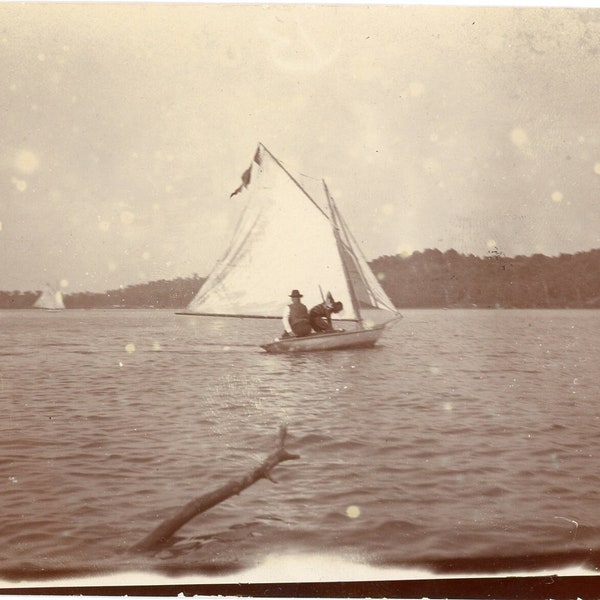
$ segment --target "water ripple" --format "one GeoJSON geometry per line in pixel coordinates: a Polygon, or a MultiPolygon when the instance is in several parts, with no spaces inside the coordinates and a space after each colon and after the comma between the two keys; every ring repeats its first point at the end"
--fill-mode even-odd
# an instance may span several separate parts
{"type": "Polygon", "coordinates": [[[106,571],[136,567],[159,572],[223,572],[254,564],[269,553],[299,549],[311,553],[331,552],[362,556],[369,564],[419,564],[452,571],[457,565],[490,564],[493,557],[515,557],[552,551],[574,555],[600,545],[600,522],[596,499],[600,478],[596,464],[600,451],[595,385],[600,353],[595,337],[600,318],[597,311],[406,311],[402,323],[385,334],[377,350],[274,357],[259,351],[255,345],[279,333],[279,324],[177,318],[167,311],[68,311],[57,320],[13,310],[3,318],[0,389],[5,414],[0,429],[0,482],[2,493],[1,555],[4,575],[106,571]],[[288,447],[302,458],[278,466],[273,475],[279,484],[264,480],[196,518],[178,532],[173,545],[152,556],[133,556],[123,552],[184,504],[250,471],[274,447],[280,424],[288,424],[288,447]]]}

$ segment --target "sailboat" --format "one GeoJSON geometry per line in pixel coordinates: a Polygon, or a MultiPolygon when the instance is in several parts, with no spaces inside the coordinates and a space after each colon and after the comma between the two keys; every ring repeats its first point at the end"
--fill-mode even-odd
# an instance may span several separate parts
{"type": "Polygon", "coordinates": [[[259,143],[251,164],[242,176],[242,183],[231,195],[242,204],[242,213],[227,251],[211,272],[200,290],[181,314],[206,316],[281,319],[290,289],[300,289],[309,308],[324,301],[324,289],[344,304],[344,311],[332,317],[349,324],[352,328],[302,337],[277,338],[260,346],[269,353],[278,353],[370,347],[376,344],[388,323],[400,317],[361,253],[324,181],[318,185],[318,193],[311,192],[264,145],[259,143]],[[385,320],[365,318],[364,311],[386,314],[385,320]]]}
{"type": "Polygon", "coordinates": [[[65,309],[62,292],[53,288],[47,283],[40,295],[33,305],[33,308],[48,310],[61,310],[65,309]]]}

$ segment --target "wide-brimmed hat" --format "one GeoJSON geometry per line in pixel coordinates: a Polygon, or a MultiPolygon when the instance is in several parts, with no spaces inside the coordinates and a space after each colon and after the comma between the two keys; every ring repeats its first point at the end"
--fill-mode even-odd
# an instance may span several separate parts
{"type": "Polygon", "coordinates": [[[296,289],[294,289],[289,296],[293,298],[296,297],[300,298],[304,296],[296,289]]]}

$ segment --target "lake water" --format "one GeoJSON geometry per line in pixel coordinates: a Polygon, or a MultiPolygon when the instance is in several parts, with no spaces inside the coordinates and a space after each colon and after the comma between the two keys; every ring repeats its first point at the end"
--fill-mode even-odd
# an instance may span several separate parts
{"type": "MultiPolygon", "coordinates": [[[[280,333],[279,322],[188,317],[161,310],[71,310],[55,313],[30,311],[0,311],[0,395],[3,414],[0,441],[1,520],[0,525],[0,578],[13,583],[66,575],[103,575],[122,572],[223,576],[244,581],[247,572],[276,556],[314,557],[324,555],[359,565],[390,569],[420,568],[439,573],[494,571],[500,569],[578,563],[600,550],[600,404],[598,396],[600,311],[407,310],[373,349],[293,355],[267,355],[255,345],[280,333]],[[287,448],[302,458],[279,465],[272,471],[277,484],[264,479],[186,524],[177,533],[173,544],[154,554],[131,554],[128,549],[189,501],[251,471],[275,446],[280,424],[288,425],[287,448]]],[[[319,562],[314,574],[327,577],[327,562],[319,562]]],[[[339,569],[330,569],[331,580],[339,579],[339,569]]]]}

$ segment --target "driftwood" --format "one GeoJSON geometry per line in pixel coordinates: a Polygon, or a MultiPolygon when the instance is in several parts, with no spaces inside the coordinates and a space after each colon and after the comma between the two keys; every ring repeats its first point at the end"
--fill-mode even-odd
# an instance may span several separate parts
{"type": "Polygon", "coordinates": [[[277,449],[268,456],[259,466],[242,478],[230,481],[217,489],[190,502],[180,509],[178,513],[166,520],[144,539],[130,549],[136,552],[145,552],[157,549],[169,540],[174,533],[190,520],[199,514],[204,512],[230,497],[239,494],[258,480],[265,478],[275,482],[270,475],[270,471],[281,462],[301,458],[296,454],[291,454],[284,447],[285,436],[287,432],[286,427],[282,426],[279,433],[279,441],[277,449]]]}

